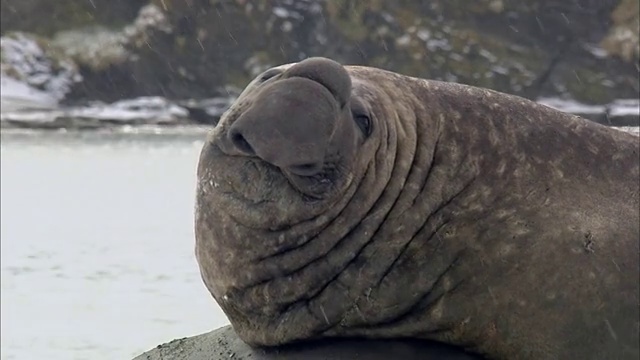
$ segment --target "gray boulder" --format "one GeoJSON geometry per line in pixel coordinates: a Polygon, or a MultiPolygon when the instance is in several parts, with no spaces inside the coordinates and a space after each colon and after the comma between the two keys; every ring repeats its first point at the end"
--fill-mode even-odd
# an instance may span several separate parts
{"type": "Polygon", "coordinates": [[[375,340],[356,339],[324,340],[316,342],[301,343],[284,347],[265,349],[261,348],[255,349],[248,346],[237,336],[231,326],[226,326],[210,332],[187,338],[177,339],[157,347],[134,358],[133,360],[226,360],[232,359],[237,360],[247,359],[256,360],[375,360],[397,359],[410,360],[448,359],[453,360],[473,360],[482,358],[467,353],[462,350],[437,343],[413,340],[375,340]]]}
{"type": "Polygon", "coordinates": [[[50,39],[51,47],[73,59],[83,78],[68,96],[69,100],[91,100],[114,101],[129,97],[162,96],[171,99],[226,97],[225,86],[244,87],[255,75],[268,67],[319,55],[347,64],[358,64],[379,67],[412,76],[451,81],[489,88],[533,99],[554,97],[601,105],[620,99],[637,98],[640,48],[637,31],[640,20],[637,0],[508,1],[498,0],[371,1],[367,2],[312,0],[243,1],[239,0],[95,0],[89,1],[3,0],[1,35],[12,31],[27,31],[50,39]]]}

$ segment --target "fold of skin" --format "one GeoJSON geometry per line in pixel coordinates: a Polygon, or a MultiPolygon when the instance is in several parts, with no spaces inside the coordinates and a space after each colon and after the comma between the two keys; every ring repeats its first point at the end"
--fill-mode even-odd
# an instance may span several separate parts
{"type": "MultiPolygon", "coordinates": [[[[371,115],[372,133],[367,137],[351,130],[348,116],[338,119],[335,132],[352,134],[345,151],[327,155],[327,167],[331,172],[320,198],[305,197],[305,187],[313,188],[313,177],[304,182],[258,157],[233,153],[227,136],[235,121],[257,101],[265,84],[259,77],[250,84],[207,139],[199,161],[196,210],[196,253],[204,283],[227,315],[239,336],[250,345],[277,345],[321,337],[423,338],[456,345],[494,359],[550,359],[554,358],[611,359],[639,358],[639,242],[640,238],[638,138],[514,96],[462,85],[417,79],[373,68],[344,66],[351,81],[347,106],[357,102],[371,115]]],[[[294,64],[277,68],[281,77],[267,81],[283,81],[294,64]]],[[[279,116],[288,116],[286,101],[279,116]]],[[[275,115],[266,112],[264,122],[275,115]]]]}

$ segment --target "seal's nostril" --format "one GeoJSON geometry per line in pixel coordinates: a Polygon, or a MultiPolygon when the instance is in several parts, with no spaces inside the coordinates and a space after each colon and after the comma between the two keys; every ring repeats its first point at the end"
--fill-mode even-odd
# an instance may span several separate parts
{"type": "Polygon", "coordinates": [[[309,163],[298,165],[289,166],[286,170],[296,175],[301,176],[313,176],[317,174],[321,171],[323,167],[323,163],[319,162],[309,163]]]}
{"type": "Polygon", "coordinates": [[[230,134],[230,139],[234,146],[240,151],[247,155],[255,155],[255,151],[249,143],[241,133],[236,131],[232,131],[230,134]]]}

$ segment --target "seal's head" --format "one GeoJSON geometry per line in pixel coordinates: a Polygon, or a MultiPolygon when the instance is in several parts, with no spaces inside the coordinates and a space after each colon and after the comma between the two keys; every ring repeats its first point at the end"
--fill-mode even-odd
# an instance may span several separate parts
{"type": "MultiPolygon", "coordinates": [[[[390,270],[403,246],[422,225],[428,211],[413,212],[408,224],[402,215],[412,204],[430,168],[438,132],[437,123],[418,138],[419,114],[427,114],[419,95],[427,93],[419,80],[368,67],[344,66],[326,58],[312,58],[270,69],[250,83],[214,129],[204,145],[199,162],[195,220],[196,254],[204,283],[227,315],[239,336],[249,344],[272,345],[324,336],[391,318],[401,302],[411,302],[413,297],[400,293],[412,281],[410,276],[399,276],[391,281],[397,289],[382,291],[379,299],[372,290],[380,287],[383,278],[389,279],[390,270]]],[[[435,172],[433,177],[438,180],[446,173],[435,172]]],[[[427,200],[418,206],[433,206],[427,200]]]]}
{"type": "Polygon", "coordinates": [[[312,217],[339,199],[354,178],[358,152],[373,130],[368,108],[352,94],[351,80],[346,70],[336,62],[321,58],[311,58],[299,63],[270,69],[250,83],[233,106],[229,109],[213,132],[203,153],[200,170],[207,173],[206,179],[213,182],[220,202],[240,222],[248,226],[276,228],[285,227],[312,217]]]}
{"type": "Polygon", "coordinates": [[[241,337],[247,342],[266,343],[253,337],[264,332],[264,322],[255,333],[251,330],[260,316],[265,322],[276,321],[286,305],[298,300],[300,295],[325,283],[341,269],[337,264],[327,264],[331,274],[314,271],[315,280],[303,279],[305,285],[298,287],[300,294],[285,296],[275,289],[264,291],[264,285],[270,286],[272,280],[285,280],[287,275],[310,264],[314,258],[326,252],[361,220],[362,216],[349,211],[365,212],[372,206],[357,199],[375,202],[371,194],[383,192],[385,184],[381,176],[378,186],[360,187],[362,180],[375,181],[374,171],[386,169],[385,164],[371,166],[381,143],[387,148],[385,136],[387,127],[375,115],[377,104],[367,100],[370,96],[355,89],[347,69],[338,63],[324,58],[310,58],[303,61],[269,69],[250,83],[209,135],[200,155],[196,204],[196,254],[205,284],[232,321],[241,337]]]}

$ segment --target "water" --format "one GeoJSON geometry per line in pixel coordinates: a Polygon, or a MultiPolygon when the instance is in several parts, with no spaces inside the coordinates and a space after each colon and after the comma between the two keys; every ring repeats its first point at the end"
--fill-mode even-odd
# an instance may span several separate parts
{"type": "Polygon", "coordinates": [[[129,359],[163,342],[208,331],[229,322],[202,284],[194,255],[193,210],[196,165],[203,138],[202,133],[165,135],[81,134],[12,135],[3,132],[1,140],[1,339],[1,358],[22,360],[129,359]]]}
{"type": "Polygon", "coordinates": [[[225,325],[228,321],[201,282],[194,254],[193,209],[196,164],[204,135],[202,131],[158,133],[151,127],[148,134],[47,133],[39,135],[1,132],[0,200],[1,248],[1,328],[0,343],[2,360],[75,360],[128,359],[169,340],[197,334],[225,325]]]}

